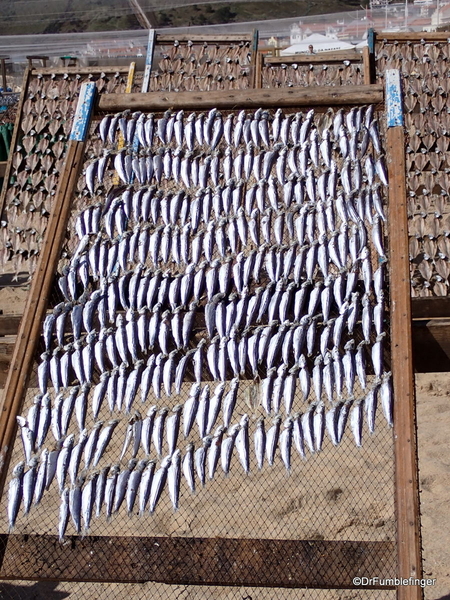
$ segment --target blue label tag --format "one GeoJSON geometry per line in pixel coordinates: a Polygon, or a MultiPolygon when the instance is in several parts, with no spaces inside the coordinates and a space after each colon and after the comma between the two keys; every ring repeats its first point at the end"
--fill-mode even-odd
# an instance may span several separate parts
{"type": "Polygon", "coordinates": [[[94,102],[96,87],[96,83],[84,83],[81,87],[78,102],[71,133],[69,139],[76,141],[84,141],[86,137],[94,102]]]}
{"type": "Polygon", "coordinates": [[[388,127],[402,126],[404,123],[401,90],[400,71],[395,69],[389,69],[385,71],[386,97],[386,102],[387,124],[388,127]]]}

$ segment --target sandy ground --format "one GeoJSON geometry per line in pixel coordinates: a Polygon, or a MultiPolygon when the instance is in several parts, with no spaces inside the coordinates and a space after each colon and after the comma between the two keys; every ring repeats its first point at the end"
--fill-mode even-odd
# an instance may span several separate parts
{"type": "Polygon", "coordinates": [[[450,460],[448,432],[450,424],[450,373],[428,373],[416,375],[419,464],[420,475],[423,555],[424,561],[423,566],[426,577],[436,578],[436,585],[426,589],[425,600],[450,600],[450,521],[449,517],[450,507],[450,460]]]}

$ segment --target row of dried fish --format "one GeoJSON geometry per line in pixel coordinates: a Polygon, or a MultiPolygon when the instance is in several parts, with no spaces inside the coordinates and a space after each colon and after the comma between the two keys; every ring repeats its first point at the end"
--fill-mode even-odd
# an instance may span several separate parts
{"type": "Polygon", "coordinates": [[[274,66],[264,66],[262,69],[262,88],[268,88],[291,87],[307,87],[317,85],[329,85],[333,86],[350,85],[360,85],[364,83],[364,75],[362,65],[352,63],[346,61],[338,65],[300,65],[294,64],[274,66]]]}
{"type": "MultiPolygon", "coordinates": [[[[228,303],[214,297],[205,307],[205,319],[208,336],[211,341],[207,354],[210,371],[215,379],[226,378],[227,360],[236,374],[246,372],[249,360],[255,378],[258,374],[258,364],[264,365],[267,351],[267,369],[271,368],[278,353],[283,349],[283,358],[287,365],[294,358],[297,363],[306,341],[307,355],[311,357],[320,339],[320,352],[324,357],[331,341],[338,347],[345,332],[351,337],[360,318],[363,342],[369,344],[374,336],[383,335],[384,311],[384,295],[380,293],[378,301],[373,307],[367,294],[360,301],[359,292],[352,293],[348,301],[342,302],[337,317],[330,318],[330,308],[333,300],[331,287],[327,287],[322,291],[317,285],[312,291],[305,310],[295,307],[288,311],[285,304],[296,299],[305,306],[305,288],[300,289],[295,298],[292,288],[283,292],[269,287],[265,295],[261,292],[249,300],[245,297],[242,301],[232,297],[228,303]],[[268,319],[268,324],[253,329],[253,323],[268,319]],[[223,351],[223,365],[219,369],[221,350],[223,351]],[[314,314],[321,307],[324,313],[314,314]],[[247,325],[242,331],[243,320],[247,325]],[[246,315],[242,312],[246,309],[250,312],[246,315]],[[269,293],[274,295],[269,302],[269,293]]],[[[116,327],[105,328],[102,324],[99,334],[95,331],[92,316],[86,325],[91,331],[81,340],[81,310],[73,320],[75,342],[58,346],[52,351],[42,353],[38,372],[40,390],[45,393],[50,379],[57,390],[68,385],[75,375],[80,383],[91,383],[95,367],[104,372],[106,356],[112,368],[117,369],[122,361],[127,368],[130,361],[136,363],[150,353],[162,352],[162,360],[168,357],[174,358],[190,346],[191,335],[197,316],[195,304],[184,314],[177,308],[173,313],[157,305],[151,314],[145,309],[135,313],[127,311],[127,325],[122,313],[117,316],[116,327]]],[[[50,344],[52,332],[49,324],[44,332],[46,347],[50,344]]],[[[58,341],[65,341],[65,332],[61,328],[57,331],[58,341]]],[[[52,314],[57,328],[66,318],[62,312],[63,321],[57,322],[52,314]]],[[[171,367],[175,373],[175,366],[172,362],[171,367]]]]}
{"type": "Polygon", "coordinates": [[[336,173],[342,170],[342,184],[347,195],[360,190],[362,183],[367,181],[371,187],[377,175],[386,186],[387,178],[384,160],[381,156],[374,161],[370,154],[365,158],[364,165],[358,160],[347,157],[339,167],[332,157],[332,146],[321,144],[324,160],[329,169],[318,178],[314,175],[313,165],[319,166],[319,154],[310,153],[309,146],[297,146],[289,151],[286,147],[254,155],[252,144],[245,153],[241,149],[233,160],[231,148],[227,149],[223,156],[219,153],[205,156],[201,154],[196,156],[189,152],[161,148],[156,155],[148,152],[144,155],[132,157],[125,149],[114,155],[108,153],[92,162],[86,170],[86,185],[91,194],[95,193],[97,185],[101,186],[111,174],[108,170],[108,164],[114,162],[115,172],[123,184],[129,186],[136,180],[141,187],[151,183],[161,184],[162,180],[185,186],[190,190],[194,187],[198,187],[202,190],[212,189],[217,193],[230,187],[242,191],[244,185],[249,186],[251,179],[254,189],[268,186],[275,189],[274,194],[279,194],[278,190],[282,185],[285,194],[296,186],[300,186],[299,196],[305,197],[304,187],[314,202],[317,196],[326,194],[327,188],[333,185],[335,189],[329,191],[336,194],[336,173]],[[271,173],[276,170],[276,177],[271,173]]]}
{"type": "Polygon", "coordinates": [[[181,71],[177,73],[153,73],[150,79],[149,90],[151,92],[166,91],[170,92],[191,91],[189,92],[202,91],[244,90],[251,88],[251,81],[250,70],[246,67],[233,68],[230,74],[221,73],[217,71],[211,72],[204,76],[192,75],[188,76],[181,71]]]}
{"type": "MultiPolygon", "coordinates": [[[[103,428],[103,422],[97,422],[90,433],[85,428],[81,433],[77,445],[73,434],[61,439],[53,451],[43,450],[40,457],[27,458],[28,471],[23,462],[15,466],[9,487],[8,508],[9,528],[13,530],[23,500],[24,514],[28,514],[32,504],[38,504],[56,476],[63,503],[59,533],[62,540],[70,512],[77,532],[81,533],[81,509],[82,505],[85,530],[89,528],[95,501],[98,518],[104,505],[107,518],[119,510],[126,497],[127,514],[132,514],[137,497],[140,515],[148,509],[151,514],[155,510],[167,479],[170,498],[174,510],[178,510],[182,472],[191,491],[195,493],[196,477],[203,487],[207,478],[213,479],[220,460],[223,473],[229,474],[233,451],[236,447],[240,464],[246,473],[250,473],[250,417],[245,413],[238,424],[230,425],[232,408],[224,413],[224,422],[210,435],[213,426],[209,427],[207,385],[200,393],[200,387],[196,386],[185,405],[176,405],[171,416],[167,417],[169,409],[165,408],[158,412],[156,406],[152,406],[144,420],[138,412],[129,422],[119,463],[89,472],[90,467],[97,467],[111,439],[118,422],[113,420],[103,428]],[[183,432],[186,439],[196,419],[203,443],[198,449],[190,442],[183,457],[176,447],[181,423],[181,408],[183,408],[183,432]],[[151,439],[160,458],[163,454],[163,440],[166,427],[168,453],[156,471],[156,460],[142,459],[138,462],[137,456],[141,445],[147,457],[151,455],[151,439]],[[132,457],[125,468],[119,466],[131,446],[132,457]],[[70,488],[66,487],[67,477],[71,483],[70,488]],[[80,471],[84,455],[84,469],[80,471]]],[[[277,449],[287,472],[291,470],[292,444],[302,458],[306,458],[305,447],[313,454],[321,450],[326,428],[333,444],[338,445],[342,439],[349,415],[351,428],[357,446],[361,446],[365,410],[368,429],[373,434],[379,395],[385,419],[392,426],[392,396],[390,384],[390,374],[386,374],[381,384],[373,387],[367,395],[358,401],[337,402],[327,413],[322,402],[314,402],[305,413],[295,413],[287,418],[281,431],[282,416],[277,415],[266,434],[263,416],[257,419],[253,435],[254,451],[257,467],[260,471],[266,462],[273,467],[277,449]]],[[[230,387],[228,405],[236,402],[236,390],[230,387]]]]}
{"type": "Polygon", "coordinates": [[[377,154],[381,149],[377,123],[374,119],[373,108],[353,108],[344,116],[343,111],[337,111],[334,115],[329,117],[330,126],[323,128],[323,143],[319,141],[319,134],[313,122],[314,111],[310,110],[306,115],[299,113],[283,116],[283,111],[279,108],[272,117],[271,111],[259,109],[253,114],[240,111],[237,116],[232,112],[224,119],[217,109],[211,109],[207,115],[192,113],[185,119],[183,110],[174,113],[168,109],[161,118],[156,119],[153,113],[145,114],[138,111],[133,113],[129,110],[111,115],[106,115],[99,124],[99,134],[104,143],[116,143],[119,130],[126,145],[133,146],[136,138],[141,146],[151,148],[158,139],[164,147],[174,141],[180,148],[184,143],[191,152],[197,144],[202,147],[206,144],[211,152],[218,147],[223,138],[227,145],[237,147],[244,141],[247,145],[251,142],[258,148],[263,146],[269,148],[278,142],[303,146],[307,149],[306,143],[308,139],[312,155],[319,152],[319,146],[325,158],[325,164],[330,166],[328,158],[331,153],[331,145],[334,141],[338,142],[343,158],[347,157],[352,147],[355,159],[359,140],[361,145],[361,159],[372,141],[377,154]]]}

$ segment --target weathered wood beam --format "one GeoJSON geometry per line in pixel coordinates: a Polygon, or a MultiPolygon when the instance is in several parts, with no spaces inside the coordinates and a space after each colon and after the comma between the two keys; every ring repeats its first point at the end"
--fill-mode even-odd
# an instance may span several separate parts
{"type": "Polygon", "coordinates": [[[7,161],[1,161],[0,164],[0,177],[4,177],[6,172],[7,161]]]}
{"type": "Polygon", "coordinates": [[[276,65],[283,64],[314,64],[318,63],[320,64],[339,63],[345,60],[356,62],[362,62],[363,58],[361,52],[354,50],[345,50],[347,51],[333,52],[322,52],[315,54],[303,54],[279,56],[268,56],[264,59],[265,64],[272,64],[276,65]]]}
{"type": "Polygon", "coordinates": [[[413,321],[412,341],[414,364],[414,370],[421,373],[428,372],[450,372],[450,319],[418,319],[413,321]]]}
{"type": "Polygon", "coordinates": [[[414,319],[429,318],[443,318],[450,317],[450,297],[426,297],[422,298],[412,298],[412,316],[414,319]]]}
{"type": "Polygon", "coordinates": [[[0,317],[0,336],[11,335],[17,335],[17,334],[21,319],[21,315],[12,315],[2,314],[0,317]]]}
{"type": "MultiPolygon", "coordinates": [[[[57,536],[45,535],[4,535],[0,543],[6,547],[0,570],[0,579],[11,579],[116,582],[143,582],[148,581],[178,584],[279,587],[294,588],[298,587],[347,589],[354,588],[353,578],[363,576],[371,578],[376,576],[395,577],[395,544],[391,542],[369,542],[313,540],[309,541],[214,538],[142,537],[72,537],[68,544],[60,544],[57,536]]],[[[369,585],[364,588],[379,589],[378,585],[369,585]]]]}
{"type": "Polygon", "coordinates": [[[253,38],[253,32],[238,34],[240,33],[225,34],[212,34],[208,35],[202,34],[182,34],[178,35],[174,34],[157,34],[157,44],[173,43],[174,41],[185,42],[189,41],[201,44],[205,43],[210,44],[238,43],[242,41],[247,41],[251,42],[253,38]]]}
{"type": "MultiPolygon", "coordinates": [[[[386,91],[387,135],[387,156],[389,179],[389,225],[388,230],[390,263],[390,303],[392,363],[394,398],[395,501],[396,505],[398,574],[400,578],[421,578],[422,571],[418,482],[415,407],[415,392],[413,366],[411,323],[410,268],[408,247],[408,229],[405,145],[400,79],[400,71],[388,69],[385,73],[386,91]]],[[[397,600],[421,600],[422,594],[421,586],[398,586],[397,591],[397,600]]]]}
{"type": "Polygon", "coordinates": [[[130,67],[122,65],[118,66],[102,65],[94,65],[87,67],[68,67],[64,68],[59,66],[55,67],[37,68],[33,67],[32,72],[33,75],[39,74],[43,75],[56,74],[54,75],[75,74],[85,75],[88,74],[99,74],[103,73],[108,74],[117,73],[127,73],[130,67]]]}
{"type": "Polygon", "coordinates": [[[442,41],[447,42],[450,36],[448,31],[446,32],[427,32],[423,31],[421,32],[375,32],[376,41],[397,41],[401,42],[412,41],[427,43],[432,43],[438,41],[442,41]]]}
{"type": "Polygon", "coordinates": [[[99,111],[111,112],[124,110],[128,108],[132,110],[155,111],[182,108],[186,110],[205,109],[213,107],[220,109],[236,109],[266,107],[325,106],[377,104],[383,101],[383,87],[379,85],[361,86],[324,86],[306,89],[290,88],[263,90],[256,89],[231,91],[197,92],[156,92],[145,94],[138,93],[128,94],[106,94],[101,96],[98,101],[97,107],[99,111]]]}

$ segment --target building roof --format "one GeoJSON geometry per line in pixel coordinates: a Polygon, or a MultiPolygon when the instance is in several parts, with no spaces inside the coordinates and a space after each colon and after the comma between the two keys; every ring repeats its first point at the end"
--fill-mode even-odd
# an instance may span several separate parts
{"type": "Polygon", "coordinates": [[[353,45],[336,38],[332,38],[319,34],[315,33],[305,38],[299,43],[293,45],[281,51],[280,55],[288,55],[304,53],[309,53],[309,46],[313,45],[313,52],[320,52],[340,50],[353,49],[353,45]]]}

